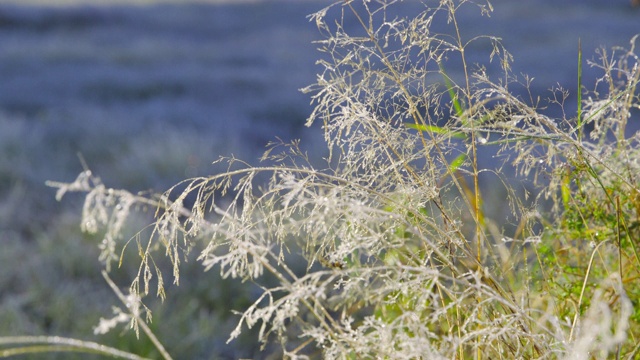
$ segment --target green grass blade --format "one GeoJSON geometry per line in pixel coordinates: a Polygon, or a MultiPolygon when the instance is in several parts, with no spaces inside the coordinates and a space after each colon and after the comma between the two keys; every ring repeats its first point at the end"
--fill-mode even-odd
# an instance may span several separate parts
{"type": "Polygon", "coordinates": [[[451,161],[450,166],[450,170],[453,172],[457,171],[467,158],[467,154],[463,153],[461,154],[451,161]]]}
{"type": "Polygon", "coordinates": [[[452,137],[461,139],[465,139],[468,137],[464,133],[452,131],[449,129],[442,127],[431,125],[416,124],[410,123],[405,123],[406,128],[414,129],[419,131],[450,135],[452,137]]]}
{"type": "Polygon", "coordinates": [[[464,107],[460,101],[458,96],[454,90],[454,86],[453,85],[442,64],[440,62],[439,67],[441,72],[446,86],[457,116],[461,117],[463,113],[463,109],[464,107]]]}
{"type": "Polygon", "coordinates": [[[577,117],[578,135],[578,139],[582,138],[583,129],[582,118],[582,55],[581,42],[579,38],[578,47],[578,79],[577,102],[577,117]]]}

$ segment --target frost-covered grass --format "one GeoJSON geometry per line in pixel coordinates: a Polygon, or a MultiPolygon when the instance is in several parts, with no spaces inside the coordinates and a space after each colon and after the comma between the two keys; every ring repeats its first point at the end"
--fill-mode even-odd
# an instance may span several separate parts
{"type": "MultiPolygon", "coordinates": [[[[391,15],[402,1],[339,1],[311,16],[325,39],[319,42],[321,71],[315,83],[305,89],[316,105],[307,123],[322,123],[329,154],[323,167],[310,162],[296,144],[275,143],[256,167],[232,157],[219,160],[224,169],[212,175],[190,177],[160,195],[109,188],[87,167],[73,183],[50,182],[60,199],[72,192],[85,193],[81,225],[88,235],[78,243],[99,242],[99,260],[87,261],[83,266],[104,267],[104,278],[122,302],[94,330],[99,333],[131,328],[145,340],[117,346],[124,350],[150,357],[183,357],[191,343],[181,337],[195,330],[176,327],[162,315],[181,310],[188,314],[230,304],[229,293],[240,294],[239,317],[204,319],[193,326],[204,331],[228,331],[230,341],[248,334],[272,351],[288,357],[374,358],[634,358],[638,351],[638,231],[640,212],[638,133],[629,130],[629,122],[637,119],[640,100],[636,89],[640,76],[633,38],[627,49],[601,50],[593,63],[584,61],[580,52],[575,80],[581,84],[583,67],[591,65],[601,73],[595,84],[584,83],[573,99],[563,88],[551,89],[547,99],[529,96],[530,78],[511,72],[512,58],[499,39],[489,36],[466,36],[457,15],[471,10],[485,16],[493,10],[489,3],[447,0],[426,5],[421,12],[404,18],[391,15]],[[216,292],[210,304],[201,303],[202,296],[192,296],[193,302],[175,303],[185,287],[205,292],[225,286],[234,291],[216,292]],[[473,52],[476,48],[490,56],[480,62],[473,52]],[[113,284],[131,283],[126,292],[113,284]],[[514,179],[502,168],[515,168],[514,179]],[[211,273],[192,271],[202,266],[211,273]]],[[[162,168],[164,157],[157,157],[153,142],[143,143],[133,151],[162,168]]],[[[90,351],[94,344],[28,337],[43,343],[90,351]]],[[[180,163],[180,136],[171,146],[180,163]]],[[[27,339],[3,338],[18,344],[27,339]]],[[[75,274],[97,273],[80,269],[75,274]]]]}

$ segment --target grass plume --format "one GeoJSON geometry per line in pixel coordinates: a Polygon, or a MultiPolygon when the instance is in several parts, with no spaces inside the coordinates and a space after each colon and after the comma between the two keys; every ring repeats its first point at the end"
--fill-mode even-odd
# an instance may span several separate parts
{"type": "MultiPolygon", "coordinates": [[[[230,342],[246,328],[259,327],[259,341],[282,343],[282,354],[289,358],[476,358],[499,359],[528,358],[633,358],[638,352],[640,287],[636,286],[640,264],[636,248],[640,234],[639,133],[628,134],[627,123],[640,104],[636,90],[640,75],[633,39],[629,49],[601,50],[599,62],[590,62],[604,73],[592,91],[583,90],[582,54],[579,50],[578,109],[576,116],[553,118],[543,112],[543,106],[563,107],[568,95],[562,88],[552,92],[548,104],[516,94],[513,87],[527,88],[530,80],[511,73],[512,57],[497,38],[489,36],[465,37],[456,17],[461,8],[475,7],[482,16],[493,11],[490,2],[458,0],[430,1],[413,17],[394,17],[390,8],[403,5],[397,1],[337,1],[309,17],[325,37],[318,44],[321,70],[315,84],[304,89],[315,105],[307,124],[321,122],[329,152],[325,168],[315,168],[296,144],[274,143],[263,156],[263,166],[253,166],[234,158],[223,158],[228,170],[211,176],[187,179],[159,195],[145,196],[107,187],[87,169],[73,183],[48,183],[58,189],[57,199],[72,191],[86,192],[82,222],[84,231],[104,234],[101,259],[107,272],[123,261],[127,248],[139,254],[139,269],[128,289],[140,302],[151,293],[166,296],[161,258],[170,259],[173,282],[179,283],[181,262],[190,251],[197,251],[205,270],[215,269],[221,277],[256,283],[262,291],[255,301],[240,312],[238,326],[230,335],[230,342]],[[122,229],[131,212],[140,207],[155,208],[155,221],[133,238],[122,239],[122,229]],[[489,152],[515,168],[520,181],[532,181],[539,189],[533,199],[497,167],[483,165],[480,153],[489,152]],[[492,49],[486,64],[469,64],[471,44],[492,49]],[[488,183],[503,189],[507,199],[489,199],[482,194],[488,183]],[[491,207],[509,207],[508,218],[492,217],[491,207]],[[488,75],[488,65],[501,70],[497,79],[488,75]],[[551,203],[548,210],[540,205],[544,201],[551,203]]],[[[132,327],[147,329],[138,312],[129,318],[132,327]]]]}

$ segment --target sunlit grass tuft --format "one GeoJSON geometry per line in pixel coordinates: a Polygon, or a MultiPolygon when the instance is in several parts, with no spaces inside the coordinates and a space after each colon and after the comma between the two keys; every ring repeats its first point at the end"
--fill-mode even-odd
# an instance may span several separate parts
{"type": "Polygon", "coordinates": [[[322,123],[329,152],[325,168],[314,167],[297,144],[276,143],[264,154],[262,166],[253,166],[235,158],[221,158],[227,170],[214,175],[188,178],[161,194],[150,195],[109,188],[87,168],[73,183],[50,182],[60,198],[70,191],[86,193],[81,225],[86,232],[102,238],[100,260],[105,269],[105,278],[124,305],[98,328],[105,331],[119,319],[147,336],[164,359],[171,357],[147,323],[151,314],[145,303],[150,296],[170,297],[167,284],[188,282],[181,270],[194,253],[210,275],[255,284],[259,291],[238,314],[238,326],[230,332],[229,342],[252,328],[263,346],[280,343],[284,357],[369,358],[576,358],[633,358],[638,352],[639,253],[640,191],[638,184],[640,135],[628,133],[627,125],[640,103],[636,89],[640,74],[633,38],[629,49],[602,50],[593,65],[603,73],[589,92],[582,77],[582,53],[578,50],[580,95],[575,116],[565,111],[568,94],[562,89],[553,90],[548,101],[514,95],[513,86],[528,89],[531,80],[510,72],[511,56],[494,36],[466,38],[456,20],[459,7],[475,7],[484,16],[492,11],[491,4],[449,0],[426,4],[422,12],[411,18],[391,18],[389,7],[402,5],[400,1],[338,1],[309,17],[326,37],[318,42],[321,70],[316,83],[302,90],[311,94],[315,107],[307,124],[322,123]],[[469,64],[466,49],[472,44],[493,49],[487,64],[469,64]],[[153,222],[126,237],[127,221],[140,212],[154,213],[153,222]],[[129,268],[132,281],[127,292],[116,287],[107,273],[129,268]],[[507,197],[497,202],[482,192],[491,185],[507,197]],[[480,159],[484,151],[504,161],[487,167],[480,159]],[[541,110],[548,106],[561,108],[563,117],[553,118],[541,110]],[[501,170],[503,165],[515,167],[517,179],[512,181],[501,170]],[[536,194],[520,191],[521,182],[532,182],[537,188],[536,194]],[[503,73],[495,78],[486,73],[488,64],[498,65],[503,73]],[[494,216],[496,207],[506,207],[508,216],[494,216]],[[446,31],[432,27],[447,23],[446,31]]]}

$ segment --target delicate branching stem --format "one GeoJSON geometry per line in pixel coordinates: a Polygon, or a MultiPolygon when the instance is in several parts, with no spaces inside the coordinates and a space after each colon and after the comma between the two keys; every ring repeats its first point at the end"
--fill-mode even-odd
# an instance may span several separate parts
{"type": "MultiPolygon", "coordinates": [[[[131,310],[130,315],[136,319],[138,325],[149,338],[161,355],[163,359],[168,360],[172,360],[172,358],[166,350],[162,344],[151,330],[147,325],[144,319],[140,318],[139,314],[131,310]]],[[[127,299],[117,286],[111,279],[106,271],[103,271],[102,274],[105,280],[111,288],[113,292],[117,295],[118,299],[128,308],[132,307],[127,299]]]]}
{"type": "Polygon", "coordinates": [[[584,277],[581,289],[580,296],[576,305],[576,313],[573,320],[570,334],[569,335],[569,341],[574,341],[574,332],[578,324],[579,318],[581,314],[581,307],[583,303],[583,299],[587,285],[589,277],[593,264],[594,258],[600,247],[607,243],[607,241],[602,241],[594,247],[589,260],[587,270],[584,277]]]}

